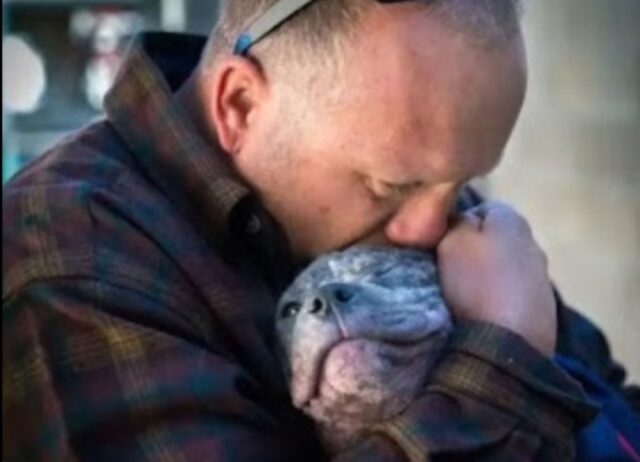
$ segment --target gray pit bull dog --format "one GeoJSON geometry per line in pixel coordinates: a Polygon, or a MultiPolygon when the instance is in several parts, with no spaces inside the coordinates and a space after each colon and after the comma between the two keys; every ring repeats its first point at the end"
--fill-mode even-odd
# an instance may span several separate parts
{"type": "Polygon", "coordinates": [[[336,453],[356,443],[367,429],[400,413],[411,403],[424,387],[429,370],[439,355],[452,326],[450,313],[446,306],[438,282],[434,256],[419,250],[382,247],[356,246],[341,252],[330,253],[317,259],[296,278],[280,299],[276,314],[276,330],[286,375],[289,381],[293,404],[314,420],[329,451],[336,453]]]}

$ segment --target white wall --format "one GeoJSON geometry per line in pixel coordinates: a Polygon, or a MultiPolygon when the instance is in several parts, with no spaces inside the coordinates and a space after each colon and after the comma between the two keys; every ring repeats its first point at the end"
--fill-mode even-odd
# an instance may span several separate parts
{"type": "Polygon", "coordinates": [[[634,380],[640,383],[640,0],[533,0],[526,2],[525,31],[529,51],[530,81],[528,99],[502,165],[489,179],[490,194],[514,203],[531,221],[535,234],[549,255],[551,274],[566,299],[600,325],[612,343],[614,353],[628,368],[634,380]]]}

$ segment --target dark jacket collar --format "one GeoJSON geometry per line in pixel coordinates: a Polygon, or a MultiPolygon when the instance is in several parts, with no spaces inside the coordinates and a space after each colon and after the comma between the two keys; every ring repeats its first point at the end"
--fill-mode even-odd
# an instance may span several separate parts
{"type": "Polygon", "coordinates": [[[134,156],[146,174],[174,204],[197,217],[213,235],[216,241],[225,241],[233,231],[229,229],[230,214],[239,202],[250,195],[249,190],[234,171],[225,153],[218,146],[213,146],[200,136],[195,127],[173,101],[173,94],[191,74],[198,62],[205,43],[205,38],[190,35],[161,33],[144,33],[135,38],[116,81],[105,99],[105,108],[108,119],[133,152],[134,156]]]}
{"type": "Polygon", "coordinates": [[[219,146],[213,146],[201,136],[186,114],[175,104],[173,95],[188,78],[199,62],[206,38],[184,34],[146,33],[136,37],[115,83],[105,100],[105,108],[108,119],[128,145],[144,173],[177,208],[177,212],[186,214],[191,222],[198,224],[201,230],[220,252],[231,260],[246,258],[253,260],[252,266],[262,274],[277,292],[290,280],[293,269],[288,243],[282,230],[235,171],[228,158],[219,146]]]}

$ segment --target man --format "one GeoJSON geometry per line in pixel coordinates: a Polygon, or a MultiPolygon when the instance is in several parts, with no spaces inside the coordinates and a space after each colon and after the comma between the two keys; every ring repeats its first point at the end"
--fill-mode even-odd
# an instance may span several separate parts
{"type": "Polygon", "coordinates": [[[508,0],[462,0],[379,2],[373,0],[251,1],[228,2],[208,44],[195,37],[150,35],[139,38],[105,104],[107,118],[68,138],[15,178],[4,191],[3,308],[3,459],[8,460],[275,460],[326,460],[307,420],[292,410],[273,350],[273,312],[276,298],[300,264],[321,253],[361,241],[437,249],[444,293],[457,319],[457,330],[423,394],[396,421],[372,422],[369,439],[336,458],[341,461],[468,460],[570,460],[574,454],[573,434],[595,415],[580,386],[550,360],[555,349],[581,359],[619,389],[624,375],[611,361],[604,338],[592,325],[554,301],[543,255],[523,218],[506,206],[489,202],[458,214],[471,194],[464,183],[492,169],[498,162],[524,99],[526,71],[516,3],[508,0]]]}

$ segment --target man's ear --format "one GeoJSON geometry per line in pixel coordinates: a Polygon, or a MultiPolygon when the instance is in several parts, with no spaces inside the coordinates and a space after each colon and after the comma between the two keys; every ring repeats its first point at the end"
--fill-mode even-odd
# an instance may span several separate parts
{"type": "Polygon", "coordinates": [[[255,125],[257,112],[267,98],[268,92],[267,82],[264,74],[258,65],[250,60],[242,57],[231,56],[222,59],[218,64],[210,84],[213,86],[206,92],[209,98],[208,105],[209,118],[215,125],[218,141],[223,149],[230,154],[237,154],[245,143],[248,131],[255,125]]]}

